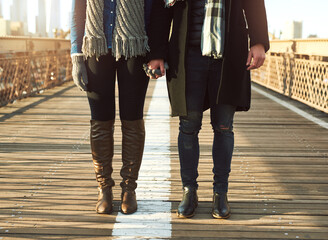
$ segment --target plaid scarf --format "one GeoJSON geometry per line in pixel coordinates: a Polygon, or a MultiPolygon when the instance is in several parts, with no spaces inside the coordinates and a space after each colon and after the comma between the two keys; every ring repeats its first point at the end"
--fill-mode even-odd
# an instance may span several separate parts
{"type": "MultiPolygon", "coordinates": [[[[225,22],[225,7],[224,9],[225,0],[206,0],[205,7],[205,15],[202,32],[201,41],[202,56],[210,56],[216,58],[222,58],[224,47],[225,22]]],[[[184,1],[182,0],[164,0],[165,4],[165,7],[171,7],[178,1],[184,1]]]]}
{"type": "Polygon", "coordinates": [[[225,22],[224,0],[207,0],[205,6],[205,17],[203,25],[201,40],[201,48],[203,56],[210,56],[216,58],[222,58],[224,47],[225,22]]]}

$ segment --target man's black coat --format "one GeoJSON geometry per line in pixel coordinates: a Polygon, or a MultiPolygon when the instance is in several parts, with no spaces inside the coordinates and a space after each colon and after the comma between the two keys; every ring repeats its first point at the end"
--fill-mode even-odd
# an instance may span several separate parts
{"type": "MultiPolygon", "coordinates": [[[[237,106],[237,111],[247,111],[250,107],[250,97],[251,93],[250,84],[250,72],[246,70],[246,64],[249,47],[258,44],[262,44],[267,52],[269,45],[266,14],[264,4],[264,0],[226,0],[226,24],[225,47],[224,53],[220,88],[218,90],[217,102],[237,106]]],[[[184,116],[187,114],[185,92],[185,60],[188,43],[188,19],[190,15],[190,0],[181,1],[177,1],[173,7],[165,8],[163,0],[154,0],[153,3],[149,30],[148,30],[150,50],[149,60],[158,59],[164,59],[168,62],[169,66],[167,73],[167,78],[169,94],[172,111],[172,116],[184,116]]],[[[204,110],[208,108],[208,106],[204,106],[204,110]]]]}

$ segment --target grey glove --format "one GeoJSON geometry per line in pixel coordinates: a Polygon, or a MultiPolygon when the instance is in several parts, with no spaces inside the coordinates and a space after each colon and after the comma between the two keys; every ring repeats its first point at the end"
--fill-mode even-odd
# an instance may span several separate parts
{"type": "Polygon", "coordinates": [[[87,91],[87,87],[88,81],[87,72],[84,60],[84,56],[79,54],[75,54],[71,56],[72,60],[73,67],[72,68],[72,74],[73,80],[76,86],[82,91],[87,91]]]}

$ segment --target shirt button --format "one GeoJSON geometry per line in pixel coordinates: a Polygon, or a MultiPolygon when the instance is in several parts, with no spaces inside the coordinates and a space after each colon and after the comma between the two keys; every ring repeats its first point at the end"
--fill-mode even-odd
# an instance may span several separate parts
{"type": "Polygon", "coordinates": [[[113,24],[110,24],[111,27],[113,24]]]}
{"type": "Polygon", "coordinates": [[[113,11],[110,12],[113,14],[113,11]]]}

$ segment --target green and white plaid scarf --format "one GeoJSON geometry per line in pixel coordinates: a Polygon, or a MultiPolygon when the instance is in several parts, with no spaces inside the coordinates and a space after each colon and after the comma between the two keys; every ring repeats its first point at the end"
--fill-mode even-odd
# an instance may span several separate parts
{"type": "Polygon", "coordinates": [[[225,25],[225,13],[224,6],[225,0],[206,0],[205,7],[205,17],[203,25],[201,40],[201,48],[203,56],[210,56],[216,58],[222,58],[223,54],[224,47],[225,25]]]}
{"type": "MultiPolygon", "coordinates": [[[[202,30],[201,43],[202,56],[208,56],[216,58],[222,58],[223,54],[224,47],[225,25],[225,0],[203,0],[206,1],[205,6],[205,16],[202,30]]],[[[182,0],[164,0],[165,7],[171,7],[178,1],[184,1],[182,0]]]]}

